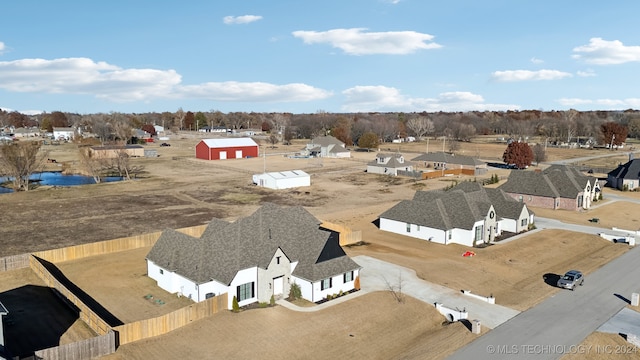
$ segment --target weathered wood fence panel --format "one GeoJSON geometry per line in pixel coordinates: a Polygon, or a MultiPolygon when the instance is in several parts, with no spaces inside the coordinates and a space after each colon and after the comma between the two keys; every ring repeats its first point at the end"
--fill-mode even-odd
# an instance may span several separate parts
{"type": "Polygon", "coordinates": [[[348,227],[343,225],[327,222],[322,222],[321,227],[334,231],[339,233],[339,242],[340,246],[343,246],[356,243],[362,241],[362,230],[355,230],[355,231],[348,227]]]}
{"type": "Polygon", "coordinates": [[[155,318],[147,319],[114,327],[114,330],[118,333],[119,345],[123,345],[129,343],[157,336],[162,335],[187,325],[194,321],[202,319],[213,315],[218,312],[227,308],[228,300],[227,293],[225,293],[203,301],[155,318]]]}
{"type": "Polygon", "coordinates": [[[29,267],[29,260],[30,254],[19,254],[21,255],[16,255],[0,258],[0,272],[14,270],[29,267]]]}
{"type": "Polygon", "coordinates": [[[52,360],[76,360],[93,359],[114,353],[116,349],[116,334],[112,331],[110,331],[106,334],[72,343],[46,349],[35,351],[35,359],[52,360]]]}

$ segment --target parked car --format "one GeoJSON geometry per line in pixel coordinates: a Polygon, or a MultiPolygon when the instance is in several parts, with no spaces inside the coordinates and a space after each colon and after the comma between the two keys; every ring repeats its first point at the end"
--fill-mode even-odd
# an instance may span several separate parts
{"type": "Polygon", "coordinates": [[[161,143],[160,145],[161,147],[165,147],[172,146],[168,143],[161,143]]]}
{"type": "Polygon", "coordinates": [[[563,288],[569,289],[573,291],[578,286],[582,286],[584,281],[584,275],[579,271],[575,270],[571,270],[567,272],[566,271],[565,275],[558,280],[557,285],[558,287],[563,288]]]}

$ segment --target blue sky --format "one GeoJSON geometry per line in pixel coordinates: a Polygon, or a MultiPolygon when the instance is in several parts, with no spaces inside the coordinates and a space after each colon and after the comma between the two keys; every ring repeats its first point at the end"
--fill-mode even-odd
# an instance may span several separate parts
{"type": "Polygon", "coordinates": [[[24,113],[60,111],[81,113],[116,112],[135,113],[186,110],[192,111],[313,113],[318,112],[382,112],[518,110],[620,110],[640,107],[640,27],[637,21],[640,5],[636,0],[604,1],[455,0],[439,1],[413,0],[354,0],[154,1],[19,0],[3,2],[0,26],[0,108],[24,113]]]}

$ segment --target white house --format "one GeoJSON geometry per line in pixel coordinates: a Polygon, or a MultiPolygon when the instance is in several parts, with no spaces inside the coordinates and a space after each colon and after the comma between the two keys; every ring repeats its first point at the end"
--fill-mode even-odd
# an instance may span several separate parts
{"type": "Polygon", "coordinates": [[[381,153],[377,155],[375,160],[367,164],[367,173],[373,173],[387,175],[398,176],[398,170],[408,171],[412,171],[413,167],[410,163],[406,162],[402,154],[396,153],[391,154],[385,153],[381,153]]]}
{"type": "Polygon", "coordinates": [[[318,302],[331,295],[354,290],[356,281],[361,267],[347,256],[339,244],[338,234],[320,227],[321,222],[301,207],[283,207],[270,203],[264,205],[251,215],[231,223],[217,219],[212,220],[200,238],[196,238],[173,230],[164,231],[147,256],[148,276],[157,281],[158,286],[171,293],[176,293],[198,302],[228,292],[228,309],[232,308],[233,297],[242,306],[257,302],[269,302],[272,295],[277,298],[288,296],[292,284],[299,284],[303,298],[313,302],[318,302]]]}
{"type": "Polygon", "coordinates": [[[448,244],[455,243],[467,246],[474,246],[493,242],[505,232],[519,233],[528,230],[528,226],[534,222],[534,214],[528,210],[525,204],[517,201],[499,189],[488,189],[475,182],[464,182],[449,190],[421,191],[416,192],[413,200],[404,200],[399,203],[379,216],[379,229],[441,244],[448,244]]]}
{"type": "Polygon", "coordinates": [[[309,156],[318,157],[343,158],[348,158],[351,156],[350,152],[346,147],[344,143],[334,137],[330,136],[321,136],[312,139],[310,143],[307,144],[305,150],[309,156]]]}
{"type": "Polygon", "coordinates": [[[55,140],[71,140],[75,136],[76,132],[74,128],[64,127],[54,127],[53,130],[53,136],[55,140]]]}
{"type": "Polygon", "coordinates": [[[253,175],[253,183],[259,186],[274,189],[284,189],[311,186],[310,175],[302,170],[292,170],[290,171],[272,172],[253,175]]]}

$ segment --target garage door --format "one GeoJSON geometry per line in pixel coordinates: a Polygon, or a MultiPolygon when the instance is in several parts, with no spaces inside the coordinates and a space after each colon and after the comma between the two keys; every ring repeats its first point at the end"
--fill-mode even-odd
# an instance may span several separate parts
{"type": "Polygon", "coordinates": [[[222,160],[227,159],[227,152],[225,151],[221,151],[220,153],[220,157],[218,157],[222,160]]]}
{"type": "Polygon", "coordinates": [[[237,159],[243,158],[243,155],[242,150],[236,150],[235,157],[237,159]]]}

